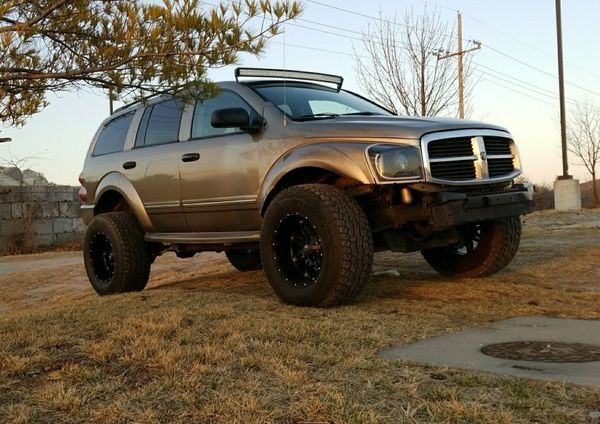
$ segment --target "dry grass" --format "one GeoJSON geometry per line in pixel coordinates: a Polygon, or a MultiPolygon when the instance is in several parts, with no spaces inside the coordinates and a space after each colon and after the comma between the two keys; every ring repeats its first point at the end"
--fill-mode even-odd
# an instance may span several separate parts
{"type": "Polygon", "coordinates": [[[267,422],[296,423],[319,422],[464,422],[479,423],[538,422],[547,423],[588,422],[588,411],[600,409],[600,391],[592,388],[528,380],[386,360],[377,357],[377,352],[387,347],[521,314],[600,319],[600,213],[594,211],[582,218],[541,213],[528,220],[522,247],[511,267],[493,278],[474,280],[448,280],[432,272],[418,255],[378,254],[375,271],[397,269],[399,276],[376,275],[355,305],[325,310],[285,306],[274,297],[262,272],[236,273],[221,255],[211,254],[185,261],[162,257],[153,271],[150,287],[142,293],[100,298],[92,294],[81,268],[72,266],[0,275],[0,304],[6,309],[0,320],[0,422],[146,422],[267,422]],[[572,218],[574,225],[559,225],[572,218]]]}

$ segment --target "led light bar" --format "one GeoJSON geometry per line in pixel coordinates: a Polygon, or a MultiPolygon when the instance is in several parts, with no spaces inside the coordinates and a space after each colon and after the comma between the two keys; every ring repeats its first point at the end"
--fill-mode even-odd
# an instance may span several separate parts
{"type": "Polygon", "coordinates": [[[321,82],[335,84],[338,90],[341,89],[343,82],[343,78],[340,76],[311,72],[279,69],[257,68],[236,68],[235,72],[236,82],[241,77],[277,78],[284,79],[296,79],[321,82]]]}

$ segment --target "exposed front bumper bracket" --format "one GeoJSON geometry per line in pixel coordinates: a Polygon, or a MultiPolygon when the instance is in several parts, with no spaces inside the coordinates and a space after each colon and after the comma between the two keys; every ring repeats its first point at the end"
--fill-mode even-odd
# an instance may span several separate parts
{"type": "Polygon", "coordinates": [[[530,184],[521,184],[513,186],[510,191],[478,195],[469,195],[462,193],[437,193],[434,202],[429,204],[427,210],[429,221],[435,231],[439,231],[465,224],[494,220],[514,216],[518,216],[532,212],[533,208],[533,192],[530,184]]]}

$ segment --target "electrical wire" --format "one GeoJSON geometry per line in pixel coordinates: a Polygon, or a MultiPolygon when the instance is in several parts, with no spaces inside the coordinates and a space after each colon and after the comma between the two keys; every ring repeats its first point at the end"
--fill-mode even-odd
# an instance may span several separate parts
{"type": "MultiPolygon", "coordinates": [[[[416,29],[413,27],[409,27],[403,24],[366,14],[331,5],[315,0],[305,0],[305,1],[324,7],[354,15],[360,16],[394,25],[401,26],[407,28],[416,29]]],[[[529,68],[541,73],[554,79],[558,79],[557,75],[537,67],[527,62],[502,51],[491,46],[489,44],[483,43],[483,45],[493,52],[529,68]]],[[[600,97],[600,93],[575,83],[566,80],[565,83],[581,90],[600,97]]],[[[441,35],[447,38],[459,39],[458,37],[433,31],[429,31],[433,34],[441,35]]],[[[470,41],[464,39],[462,41],[470,41]]]]}
{"type": "MultiPolygon", "coordinates": [[[[554,60],[557,60],[557,56],[514,36],[487,23],[479,19],[472,15],[462,12],[461,11],[462,16],[467,18],[504,36],[530,49],[548,57],[554,60]]],[[[564,62],[568,65],[575,69],[593,76],[600,78],[600,74],[591,71],[570,62],[564,62]]],[[[415,0],[422,3],[449,10],[455,11],[459,11],[456,9],[425,0],[415,0]]]]}

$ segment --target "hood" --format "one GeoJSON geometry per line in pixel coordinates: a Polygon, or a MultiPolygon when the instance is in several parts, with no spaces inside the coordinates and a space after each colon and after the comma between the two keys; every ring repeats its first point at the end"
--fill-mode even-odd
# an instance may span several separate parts
{"type": "Polygon", "coordinates": [[[316,138],[330,137],[335,138],[340,137],[347,138],[401,138],[418,139],[426,134],[440,131],[474,129],[484,129],[508,131],[501,127],[481,122],[456,119],[427,117],[416,117],[378,116],[341,116],[333,118],[316,119],[311,121],[295,122],[296,129],[305,137],[316,138]]]}

